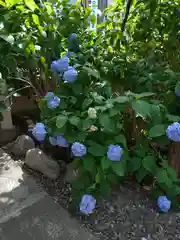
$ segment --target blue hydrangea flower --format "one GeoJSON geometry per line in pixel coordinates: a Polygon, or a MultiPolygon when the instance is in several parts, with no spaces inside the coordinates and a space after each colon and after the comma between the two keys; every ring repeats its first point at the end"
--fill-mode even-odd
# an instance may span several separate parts
{"type": "Polygon", "coordinates": [[[74,142],[72,145],[71,149],[73,154],[75,155],[73,156],[80,157],[84,156],[87,152],[86,146],[78,142],[74,142]]]}
{"type": "Polygon", "coordinates": [[[58,61],[56,60],[54,61],[53,61],[51,65],[51,69],[56,72],[60,72],[58,70],[58,61]]]}
{"type": "Polygon", "coordinates": [[[169,125],[167,129],[166,130],[166,134],[169,139],[175,142],[180,142],[180,124],[177,122],[172,123],[174,124],[169,125]]]}
{"type": "Polygon", "coordinates": [[[52,100],[54,97],[54,93],[53,92],[49,92],[45,95],[44,99],[47,101],[52,100]]]}
{"type": "Polygon", "coordinates": [[[76,33],[72,33],[71,35],[70,33],[69,40],[70,42],[77,39],[77,37],[76,33]]]}
{"type": "Polygon", "coordinates": [[[60,98],[56,96],[53,98],[53,99],[47,102],[47,105],[49,109],[54,109],[58,107],[60,103],[60,98]]]}
{"type": "Polygon", "coordinates": [[[53,61],[51,65],[51,69],[55,71],[56,72],[61,73],[59,72],[64,72],[68,70],[69,62],[69,58],[66,56],[63,57],[58,60],[53,61]]]}
{"type": "Polygon", "coordinates": [[[175,92],[176,96],[180,97],[180,89],[177,87],[175,87],[175,92]]]}
{"type": "Polygon", "coordinates": [[[80,203],[79,208],[80,206],[80,212],[86,215],[92,214],[96,206],[96,199],[92,196],[87,194],[83,196],[80,203]]]}
{"type": "Polygon", "coordinates": [[[157,204],[159,208],[160,211],[163,212],[168,212],[171,206],[171,201],[169,200],[168,199],[166,196],[159,196],[157,200],[157,204]]]}
{"type": "Polygon", "coordinates": [[[49,141],[52,146],[56,146],[57,144],[56,137],[49,137],[49,141]]]}
{"type": "Polygon", "coordinates": [[[109,160],[114,161],[120,161],[122,159],[123,153],[123,149],[118,145],[112,145],[112,144],[108,146],[107,158],[108,156],[109,160]]]}
{"type": "Polygon", "coordinates": [[[67,145],[69,145],[67,141],[63,136],[64,135],[58,135],[54,137],[49,137],[49,139],[50,143],[54,146],[67,147],[69,146],[67,145]]]}
{"type": "Polygon", "coordinates": [[[33,129],[32,132],[33,136],[40,142],[44,141],[44,140],[46,136],[47,132],[43,123],[37,123],[33,129]]]}
{"type": "Polygon", "coordinates": [[[63,77],[65,82],[74,82],[77,78],[78,74],[75,68],[71,67],[70,68],[69,66],[68,71],[65,72],[63,77]]]}
{"type": "Polygon", "coordinates": [[[56,137],[57,145],[63,147],[68,147],[69,144],[68,143],[66,139],[61,135],[60,135],[56,137]]]}

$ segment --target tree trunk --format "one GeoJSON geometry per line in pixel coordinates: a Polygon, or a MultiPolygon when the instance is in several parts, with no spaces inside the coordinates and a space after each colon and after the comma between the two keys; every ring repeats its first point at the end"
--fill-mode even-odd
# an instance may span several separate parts
{"type": "Polygon", "coordinates": [[[178,177],[180,177],[180,143],[172,142],[169,147],[169,155],[168,160],[169,166],[175,169],[178,177]]]}

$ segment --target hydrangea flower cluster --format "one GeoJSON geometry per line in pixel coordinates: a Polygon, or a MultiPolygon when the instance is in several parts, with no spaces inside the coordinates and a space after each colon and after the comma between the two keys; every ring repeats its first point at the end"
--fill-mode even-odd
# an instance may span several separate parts
{"type": "Polygon", "coordinates": [[[86,146],[78,142],[74,142],[71,147],[71,150],[74,156],[79,157],[83,157],[85,154],[86,156],[87,150],[86,146]]]}
{"type": "Polygon", "coordinates": [[[52,144],[50,145],[63,147],[68,147],[68,145],[69,145],[67,141],[63,136],[64,135],[58,135],[54,137],[49,137],[49,142],[52,144]]]}
{"type": "Polygon", "coordinates": [[[171,201],[169,200],[168,199],[166,196],[159,196],[157,200],[157,204],[159,208],[160,211],[163,212],[168,212],[171,206],[171,201]]]}
{"type": "Polygon", "coordinates": [[[169,139],[175,142],[180,142],[180,124],[177,122],[172,123],[174,124],[169,125],[167,129],[166,130],[166,134],[169,139]]]}
{"type": "Polygon", "coordinates": [[[83,196],[79,205],[80,208],[80,212],[86,215],[92,214],[96,206],[96,199],[92,196],[88,194],[87,194],[83,196]]]}
{"type": "Polygon", "coordinates": [[[47,102],[47,107],[50,109],[54,109],[58,107],[60,103],[60,98],[56,96],[55,96],[53,92],[48,92],[44,98],[47,102]]]}
{"type": "Polygon", "coordinates": [[[37,140],[40,142],[43,142],[46,136],[47,132],[43,123],[37,123],[33,129],[32,128],[32,133],[33,135],[36,139],[37,140]]]}
{"type": "Polygon", "coordinates": [[[72,82],[76,81],[78,75],[77,71],[74,67],[70,66],[69,65],[69,58],[66,56],[62,57],[61,59],[53,61],[51,65],[51,69],[56,72],[61,76],[59,77],[63,76],[63,80],[66,82],[72,82]]]}
{"type": "MultiPolygon", "coordinates": [[[[67,52],[66,55],[57,60],[53,61],[51,65],[51,69],[57,73],[58,73],[60,77],[63,77],[64,82],[73,82],[77,80],[78,75],[77,71],[73,66],[69,66],[69,57],[74,53],[70,52],[67,52]]],[[[78,50],[79,46],[78,40],[76,34],[74,33],[69,36],[69,41],[70,51],[74,49],[75,50],[73,51],[78,50]]]]}
{"type": "Polygon", "coordinates": [[[123,149],[118,145],[112,145],[112,144],[108,146],[107,158],[108,156],[109,160],[114,161],[120,161],[122,159],[123,153],[123,149]]]}

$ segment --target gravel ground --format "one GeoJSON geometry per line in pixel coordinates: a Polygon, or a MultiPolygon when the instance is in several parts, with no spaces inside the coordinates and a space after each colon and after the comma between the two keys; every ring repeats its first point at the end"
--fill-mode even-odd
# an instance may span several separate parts
{"type": "MultiPolygon", "coordinates": [[[[136,240],[169,240],[173,239],[176,240],[180,239],[180,212],[172,210],[167,214],[158,214],[155,204],[148,195],[149,195],[148,191],[141,188],[135,184],[127,182],[122,186],[112,192],[111,197],[107,200],[102,199],[98,203],[96,212],[89,217],[84,217],[77,215],[73,215],[73,217],[77,218],[81,223],[85,227],[101,240],[129,240],[127,239],[136,240]]],[[[58,203],[65,208],[68,209],[71,198],[71,186],[69,183],[63,182],[63,175],[58,180],[54,181],[51,180],[38,173],[28,170],[33,176],[39,185],[43,187],[54,199],[58,203]]]]}

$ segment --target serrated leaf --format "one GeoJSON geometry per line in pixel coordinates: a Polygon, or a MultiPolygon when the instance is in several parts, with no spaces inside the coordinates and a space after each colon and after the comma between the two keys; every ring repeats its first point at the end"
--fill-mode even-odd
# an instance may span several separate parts
{"type": "Polygon", "coordinates": [[[150,116],[151,109],[151,105],[145,101],[141,100],[136,100],[138,101],[133,101],[131,104],[132,107],[136,113],[138,115],[142,117],[145,117],[150,116]]]}
{"type": "Polygon", "coordinates": [[[166,129],[164,124],[160,124],[153,126],[149,131],[149,137],[154,138],[155,137],[159,137],[165,135],[165,131],[166,129]]]}
{"type": "Polygon", "coordinates": [[[87,98],[83,101],[82,108],[83,106],[83,110],[84,109],[88,108],[93,101],[93,99],[87,98]]]}
{"type": "Polygon", "coordinates": [[[129,98],[126,96],[120,96],[116,97],[115,99],[112,99],[116,102],[120,103],[124,103],[129,102],[129,98]]]}
{"type": "Polygon", "coordinates": [[[156,164],[156,158],[152,156],[147,156],[143,158],[142,163],[143,167],[148,171],[153,174],[155,174],[157,165],[156,164]]]}
{"type": "Polygon", "coordinates": [[[57,128],[61,128],[65,125],[68,120],[67,116],[63,115],[59,115],[56,120],[56,124],[57,128]]]}
{"type": "Polygon", "coordinates": [[[86,66],[85,67],[84,65],[83,70],[87,72],[89,76],[92,76],[98,79],[100,78],[100,75],[98,71],[94,69],[92,69],[86,66]]]}
{"type": "Polygon", "coordinates": [[[167,114],[166,116],[169,121],[174,122],[179,122],[180,121],[180,117],[178,116],[167,114]]]}
{"type": "Polygon", "coordinates": [[[145,92],[140,94],[139,94],[135,97],[138,99],[146,97],[154,96],[156,94],[154,93],[149,92],[145,92]]]}
{"type": "Polygon", "coordinates": [[[78,126],[79,122],[80,122],[80,118],[75,116],[73,116],[69,118],[69,122],[73,125],[78,126]]]}
{"type": "Polygon", "coordinates": [[[101,114],[99,117],[99,121],[102,126],[103,126],[105,131],[112,132],[115,130],[115,126],[114,122],[111,118],[110,119],[108,114],[101,114]]]}
{"type": "Polygon", "coordinates": [[[1,38],[7,42],[11,44],[14,44],[14,37],[12,35],[8,35],[0,34],[0,38],[1,38]]]}

